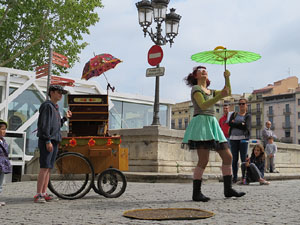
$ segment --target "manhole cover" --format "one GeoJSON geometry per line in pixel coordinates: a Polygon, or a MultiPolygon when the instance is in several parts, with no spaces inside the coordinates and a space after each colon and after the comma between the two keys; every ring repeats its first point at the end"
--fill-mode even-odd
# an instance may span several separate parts
{"type": "Polygon", "coordinates": [[[136,219],[147,220],[184,220],[203,219],[208,218],[213,216],[214,214],[215,213],[199,209],[189,208],[160,208],[156,209],[138,209],[126,211],[124,212],[123,216],[136,219]]]}

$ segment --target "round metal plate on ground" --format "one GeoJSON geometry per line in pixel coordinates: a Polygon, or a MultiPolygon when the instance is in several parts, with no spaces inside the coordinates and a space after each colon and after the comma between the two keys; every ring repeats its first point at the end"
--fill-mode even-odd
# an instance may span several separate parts
{"type": "Polygon", "coordinates": [[[146,220],[188,220],[203,219],[208,218],[214,216],[214,213],[209,211],[199,209],[191,208],[159,208],[157,209],[138,209],[126,211],[124,212],[123,216],[135,219],[146,220]]]}

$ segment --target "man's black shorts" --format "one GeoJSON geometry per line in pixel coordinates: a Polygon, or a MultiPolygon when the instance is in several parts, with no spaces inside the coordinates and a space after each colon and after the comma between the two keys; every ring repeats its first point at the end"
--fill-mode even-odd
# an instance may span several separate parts
{"type": "Polygon", "coordinates": [[[56,158],[56,157],[58,150],[58,145],[59,143],[55,141],[51,141],[51,142],[53,146],[53,150],[54,151],[50,152],[46,149],[46,141],[41,139],[38,140],[38,145],[40,152],[40,156],[39,160],[40,164],[40,168],[48,168],[52,169],[54,165],[56,158]]]}

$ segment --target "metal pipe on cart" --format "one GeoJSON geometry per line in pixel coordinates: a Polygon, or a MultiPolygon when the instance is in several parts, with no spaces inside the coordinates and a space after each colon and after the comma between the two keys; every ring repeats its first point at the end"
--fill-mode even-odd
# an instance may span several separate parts
{"type": "Polygon", "coordinates": [[[109,96],[109,93],[108,91],[110,88],[113,93],[115,89],[114,85],[113,88],[108,81],[107,77],[106,76],[104,72],[103,74],[107,82],[107,96],[109,96]]]}

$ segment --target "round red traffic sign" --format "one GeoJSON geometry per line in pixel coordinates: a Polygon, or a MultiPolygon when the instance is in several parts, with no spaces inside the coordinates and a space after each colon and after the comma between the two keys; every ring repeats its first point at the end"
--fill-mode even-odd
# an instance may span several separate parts
{"type": "Polygon", "coordinates": [[[161,47],[157,45],[154,45],[149,49],[148,54],[148,62],[151,66],[155,66],[159,64],[162,60],[163,56],[163,51],[161,47]]]}

